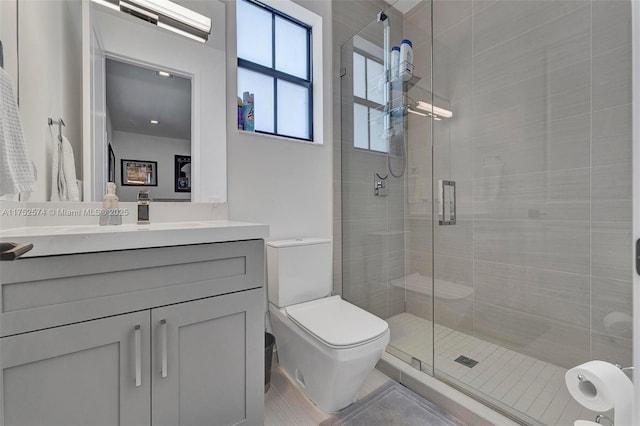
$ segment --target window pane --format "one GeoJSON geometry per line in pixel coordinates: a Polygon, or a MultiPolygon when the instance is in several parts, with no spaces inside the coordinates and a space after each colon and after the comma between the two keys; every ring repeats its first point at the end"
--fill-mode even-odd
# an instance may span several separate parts
{"type": "Polygon", "coordinates": [[[362,98],[366,98],[366,86],[365,63],[365,58],[361,55],[357,53],[353,53],[353,85],[354,95],[362,98]]]}
{"type": "Polygon", "coordinates": [[[385,136],[385,132],[384,117],[385,115],[382,111],[374,109],[370,109],[370,138],[371,150],[383,152],[388,152],[387,143],[385,136]]]}
{"type": "Polygon", "coordinates": [[[274,133],[274,107],[273,78],[251,71],[242,68],[238,68],[238,95],[242,100],[244,91],[254,93],[254,114],[255,130],[274,133]]]}
{"type": "Polygon", "coordinates": [[[275,23],[276,65],[276,69],[283,72],[305,79],[309,78],[307,67],[308,62],[307,29],[276,16],[275,23]]]}
{"type": "Polygon", "coordinates": [[[382,64],[367,58],[367,99],[379,104],[383,104],[384,76],[384,69],[382,64]]]}
{"type": "Polygon", "coordinates": [[[354,103],[354,121],[353,119],[354,127],[354,147],[359,148],[368,149],[368,131],[369,127],[368,122],[368,108],[360,104],[354,103]]]}
{"type": "Polygon", "coordinates": [[[277,102],[278,126],[277,133],[283,135],[308,139],[310,135],[309,110],[309,91],[304,87],[284,81],[278,80],[278,87],[277,91],[278,97],[277,102]]]}
{"type": "Polygon", "coordinates": [[[239,0],[237,4],[237,57],[254,62],[268,67],[272,67],[272,14],[260,8],[245,1],[239,0]]]}

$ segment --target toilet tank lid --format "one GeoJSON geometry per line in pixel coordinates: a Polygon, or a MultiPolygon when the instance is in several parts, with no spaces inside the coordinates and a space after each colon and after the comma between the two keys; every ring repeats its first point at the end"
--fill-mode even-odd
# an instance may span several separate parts
{"type": "Polygon", "coordinates": [[[322,244],[330,244],[332,239],[324,238],[297,238],[299,239],[279,240],[266,242],[269,247],[279,248],[288,247],[309,245],[322,244]]]}

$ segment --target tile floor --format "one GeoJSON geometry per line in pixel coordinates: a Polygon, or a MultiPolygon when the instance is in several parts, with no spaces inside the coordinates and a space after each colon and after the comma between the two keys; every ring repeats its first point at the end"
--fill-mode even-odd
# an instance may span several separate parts
{"type": "MultiPolygon", "coordinates": [[[[526,415],[533,424],[540,423],[546,425],[572,425],[575,419],[594,419],[597,414],[585,409],[572,398],[566,389],[564,376],[566,369],[530,357],[447,327],[436,324],[434,332],[436,351],[435,355],[437,372],[459,387],[473,394],[478,394],[493,404],[505,410],[515,410],[526,415]],[[454,361],[459,355],[464,355],[479,362],[472,369],[454,361]]],[[[433,350],[429,337],[432,331],[432,322],[408,313],[403,313],[387,319],[391,330],[391,341],[387,351],[407,362],[411,362],[411,356],[422,360],[422,371],[430,373],[433,350]]]]}
{"type": "MultiPolygon", "coordinates": [[[[274,365],[271,374],[271,386],[265,397],[264,426],[316,426],[331,416],[317,408],[293,383],[278,365],[274,365]]],[[[360,400],[387,382],[390,378],[375,368],[368,376],[355,397],[360,400]]]]}

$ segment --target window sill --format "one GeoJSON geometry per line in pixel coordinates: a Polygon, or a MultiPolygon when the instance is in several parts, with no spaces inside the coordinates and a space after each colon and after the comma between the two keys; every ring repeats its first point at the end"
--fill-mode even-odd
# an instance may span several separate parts
{"type": "Polygon", "coordinates": [[[323,143],[319,142],[312,141],[308,141],[300,139],[292,138],[284,136],[253,132],[254,131],[245,131],[247,130],[236,129],[236,132],[241,135],[251,135],[256,137],[277,140],[300,143],[307,145],[323,146],[323,143]]]}

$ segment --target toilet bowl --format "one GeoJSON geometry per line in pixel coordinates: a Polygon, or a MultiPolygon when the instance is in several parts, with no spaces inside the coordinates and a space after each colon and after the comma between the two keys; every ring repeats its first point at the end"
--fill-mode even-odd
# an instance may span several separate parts
{"type": "Polygon", "coordinates": [[[325,239],[301,239],[269,242],[267,246],[269,309],[280,365],[318,407],[327,412],[339,411],[353,402],[358,390],[381,356],[390,340],[388,324],[378,317],[343,300],[338,296],[327,296],[331,290],[331,242],[325,239]]]}

